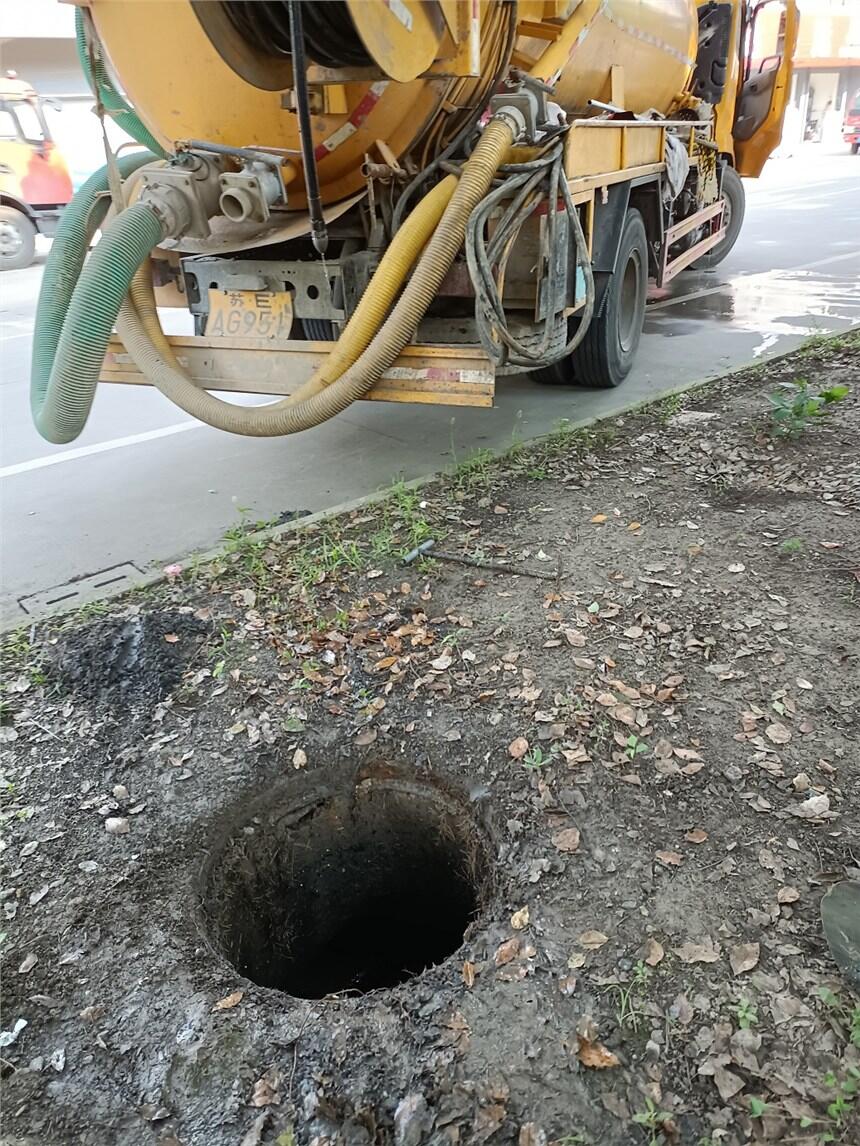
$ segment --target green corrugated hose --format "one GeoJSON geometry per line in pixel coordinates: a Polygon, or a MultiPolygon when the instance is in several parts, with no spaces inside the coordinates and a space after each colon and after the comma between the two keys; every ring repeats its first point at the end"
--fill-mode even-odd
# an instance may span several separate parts
{"type": "Polygon", "coordinates": [[[112,328],[135,272],[164,235],[163,223],[151,206],[139,202],[121,212],[105,232],[81,272],[70,301],[47,384],[41,392],[37,388],[35,373],[31,383],[34,421],[40,434],[50,442],[61,444],[74,440],[83,429],[90,411],[112,328]]]}
{"type": "MultiPolygon", "coordinates": [[[[108,189],[108,170],[106,165],[86,181],[63,211],[44,270],[35,319],[35,333],[32,353],[30,394],[33,419],[40,432],[52,420],[44,407],[58,345],[71,299],[93,237],[103,221],[109,206],[108,189]]],[[[153,161],[155,157],[149,152],[137,152],[118,157],[117,166],[121,177],[126,178],[142,166],[153,161]]]]}
{"type": "Polygon", "coordinates": [[[115,88],[100,58],[96,55],[94,61],[91,60],[82,8],[76,8],[75,15],[76,47],[79,61],[89,86],[112,119],[127,134],[161,158],[167,154],[135,112],[115,88]]]}

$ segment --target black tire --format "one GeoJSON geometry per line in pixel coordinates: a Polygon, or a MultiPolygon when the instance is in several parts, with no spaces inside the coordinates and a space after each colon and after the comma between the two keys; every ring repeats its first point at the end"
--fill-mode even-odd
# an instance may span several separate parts
{"type": "Polygon", "coordinates": [[[725,204],[724,213],[728,214],[726,233],[725,238],[717,245],[692,264],[693,269],[708,269],[714,267],[726,258],[735,244],[740,233],[745,213],[745,192],[742,181],[734,169],[727,166],[723,173],[721,196],[725,204]]]}
{"type": "Polygon", "coordinates": [[[860,149],[860,142],[855,142],[850,145],[850,150],[852,155],[856,155],[860,149]]]}
{"type": "Polygon", "coordinates": [[[577,385],[601,389],[615,388],[622,383],[631,369],[641,335],[644,320],[648,275],[647,237],[643,220],[639,210],[631,209],[627,212],[619,245],[616,267],[609,281],[599,312],[594,315],[583,339],[572,355],[552,365],[533,372],[533,376],[543,384],[577,385]]]}
{"type": "Polygon", "coordinates": [[[0,206],[0,270],[20,269],[29,266],[35,257],[35,245],[36,229],[28,217],[12,207],[0,206]]]}

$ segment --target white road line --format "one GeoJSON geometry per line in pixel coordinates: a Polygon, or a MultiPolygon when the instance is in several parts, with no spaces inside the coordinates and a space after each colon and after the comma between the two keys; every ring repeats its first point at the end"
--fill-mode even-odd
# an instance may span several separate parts
{"type": "Polygon", "coordinates": [[[8,466],[0,469],[0,479],[11,477],[31,471],[128,446],[177,434],[202,427],[203,423],[195,420],[176,424],[120,438],[92,444],[88,446],[75,448],[58,453],[40,457],[8,466]]]}
{"type": "Polygon", "coordinates": [[[757,272],[748,272],[737,276],[732,280],[711,287],[705,288],[648,305],[646,311],[646,316],[653,312],[718,293],[731,290],[734,281],[752,279],[758,276],[771,276],[782,275],[800,271],[815,269],[839,262],[860,257],[860,250],[853,251],[803,264],[778,269],[773,271],[757,272]]]}

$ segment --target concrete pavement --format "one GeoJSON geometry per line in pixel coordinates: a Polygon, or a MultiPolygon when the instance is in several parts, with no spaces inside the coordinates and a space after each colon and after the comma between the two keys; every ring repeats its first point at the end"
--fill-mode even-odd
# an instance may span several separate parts
{"type": "Polygon", "coordinates": [[[561,418],[577,419],[606,414],[641,397],[739,367],[763,355],[787,351],[811,334],[846,329],[860,320],[860,158],[806,147],[794,158],[770,162],[761,181],[746,183],[748,201],[745,225],[735,250],[716,271],[683,274],[651,302],[637,364],[621,389],[602,392],[540,386],[523,377],[498,380],[496,407],[491,411],[360,403],[333,421],[294,439],[240,439],[196,424],[152,390],[101,386],[86,432],[71,446],[55,447],[41,441],[30,423],[27,393],[33,316],[42,265],[4,274],[0,280],[2,454],[0,458],[0,518],[3,540],[1,618],[4,623],[31,616],[30,594],[125,563],[141,571],[213,545],[246,509],[251,519],[272,518],[292,509],[318,510],[374,490],[399,477],[423,476],[482,447],[496,449],[547,432],[561,418]]]}

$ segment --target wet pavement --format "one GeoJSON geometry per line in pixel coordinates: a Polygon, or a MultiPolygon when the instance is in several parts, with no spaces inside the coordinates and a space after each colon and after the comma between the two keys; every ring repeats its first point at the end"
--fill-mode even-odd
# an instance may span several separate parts
{"type": "Polygon", "coordinates": [[[86,432],[70,447],[44,444],[30,425],[27,393],[31,334],[41,266],[4,274],[0,280],[0,342],[2,346],[2,467],[0,471],[0,513],[4,542],[0,615],[4,622],[28,619],[20,599],[72,579],[122,565],[142,571],[211,546],[246,513],[252,519],[269,519],[289,510],[318,510],[375,490],[399,476],[410,478],[429,473],[480,448],[499,449],[547,432],[560,420],[595,417],[690,381],[712,377],[771,354],[788,351],[812,334],[843,330],[860,322],[860,158],[805,147],[797,157],[770,162],[761,181],[747,183],[747,214],[738,244],[727,260],[713,271],[681,273],[666,291],[652,291],[638,362],[624,386],[612,392],[538,386],[523,376],[498,381],[496,407],[490,411],[361,403],[327,424],[294,439],[254,440],[237,438],[197,425],[156,393],[136,388],[101,387],[86,432]]]}

